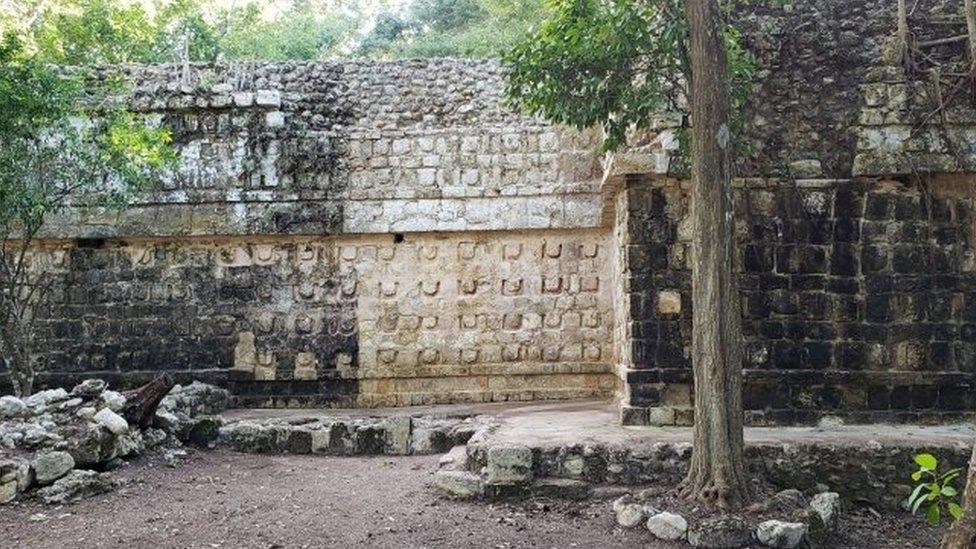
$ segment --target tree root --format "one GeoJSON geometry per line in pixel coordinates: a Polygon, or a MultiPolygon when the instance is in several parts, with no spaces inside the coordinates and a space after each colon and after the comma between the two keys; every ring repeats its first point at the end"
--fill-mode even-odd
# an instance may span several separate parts
{"type": "Polygon", "coordinates": [[[678,495],[683,499],[693,500],[712,507],[725,511],[741,506],[743,497],[735,492],[727,483],[716,481],[712,479],[693,480],[689,474],[678,486],[678,495]]]}

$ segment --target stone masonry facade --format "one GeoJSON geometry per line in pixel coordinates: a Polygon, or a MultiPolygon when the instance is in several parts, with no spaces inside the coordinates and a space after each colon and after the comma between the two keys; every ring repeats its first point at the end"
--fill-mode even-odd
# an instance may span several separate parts
{"type": "MultiPolygon", "coordinates": [[[[38,365],[42,385],[66,384],[95,375],[120,386],[139,384],[162,371],[227,386],[243,406],[377,406],[585,398],[616,399],[624,423],[685,424],[691,422],[689,184],[665,172],[674,144],[672,129],[660,127],[617,154],[600,154],[600,132],[557,127],[511,110],[502,97],[504,70],[496,61],[434,60],[104,67],[94,77],[124,76],[132,85],[128,107],[147,121],[171,127],[181,163],[123,212],[71,208],[48,224],[34,266],[57,274],[50,301],[40,312],[38,365]]],[[[833,415],[856,421],[936,421],[970,415],[976,398],[976,149],[972,149],[976,118],[970,101],[949,102],[939,124],[929,114],[924,84],[892,58],[893,13],[881,0],[803,0],[785,8],[751,7],[736,15],[759,66],[743,133],[751,152],[740,159],[735,193],[740,293],[744,322],[747,420],[755,424],[808,423],[833,415]]],[[[947,4],[922,0],[912,30],[924,37],[931,21],[957,25],[947,4]]],[[[950,43],[934,54],[950,60],[965,54],[962,44],[950,43]]]]}

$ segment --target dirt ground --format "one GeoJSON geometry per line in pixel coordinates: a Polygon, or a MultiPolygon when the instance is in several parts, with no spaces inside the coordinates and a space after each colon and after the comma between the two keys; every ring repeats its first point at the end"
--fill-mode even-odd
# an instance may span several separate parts
{"type": "MultiPolygon", "coordinates": [[[[655,542],[645,529],[624,530],[616,526],[608,501],[594,500],[582,503],[537,500],[506,504],[465,503],[441,499],[427,488],[437,467],[438,456],[383,458],[335,458],[311,456],[265,456],[200,451],[179,468],[169,468],[148,457],[115,473],[130,482],[114,493],[64,507],[48,507],[32,502],[0,508],[0,546],[15,548],[69,547],[236,548],[366,547],[393,548],[480,547],[491,548],[530,547],[547,548],[590,547],[613,548],[618,547],[669,548],[678,546],[655,542]]],[[[933,547],[939,536],[911,516],[878,517],[857,509],[846,516],[844,525],[856,531],[841,546],[873,548],[933,547]]]]}

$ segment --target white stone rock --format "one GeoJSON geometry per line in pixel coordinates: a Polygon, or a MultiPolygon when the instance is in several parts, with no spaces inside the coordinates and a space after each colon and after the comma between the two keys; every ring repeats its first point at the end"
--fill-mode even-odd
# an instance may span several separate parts
{"type": "Polygon", "coordinates": [[[258,90],[256,96],[256,104],[260,106],[268,106],[279,107],[281,104],[281,95],[279,91],[275,90],[258,90]]]}
{"type": "Polygon", "coordinates": [[[625,494],[615,499],[612,503],[612,509],[615,514],[620,512],[621,509],[626,505],[631,504],[636,502],[634,496],[630,494],[625,494]]]}
{"type": "Polygon", "coordinates": [[[124,396],[116,391],[107,390],[102,393],[101,398],[104,404],[113,411],[118,412],[125,406],[126,400],[124,396]]]}
{"type": "Polygon", "coordinates": [[[98,379],[88,379],[77,385],[72,389],[71,394],[75,396],[90,398],[95,397],[105,390],[106,384],[104,380],[98,379]]]}
{"type": "Polygon", "coordinates": [[[616,514],[617,523],[622,527],[627,528],[633,528],[640,524],[648,517],[644,505],[637,503],[627,503],[620,506],[616,514]]]}
{"type": "Polygon", "coordinates": [[[58,388],[38,392],[24,399],[24,404],[32,408],[42,408],[52,403],[68,399],[68,394],[66,390],[62,388],[58,388]]]}
{"type": "Polygon", "coordinates": [[[23,401],[16,397],[9,395],[0,397],[0,419],[19,417],[27,414],[27,406],[23,401]]]}
{"type": "Polygon", "coordinates": [[[813,497],[810,503],[810,507],[828,530],[835,528],[841,511],[841,507],[840,494],[833,492],[820,493],[813,497]]]}
{"type": "Polygon", "coordinates": [[[284,127],[285,123],[285,117],[283,112],[279,111],[274,111],[266,113],[265,118],[265,123],[267,127],[272,128],[279,128],[284,127]]]}
{"type": "Polygon", "coordinates": [[[129,428],[127,421],[109,408],[103,408],[94,415],[94,420],[107,428],[113,433],[117,435],[127,432],[129,428]]]}
{"type": "Polygon", "coordinates": [[[808,525],[801,523],[791,523],[775,520],[769,520],[760,524],[757,529],[756,534],[757,539],[762,543],[767,546],[779,549],[794,549],[798,547],[803,543],[808,531],[808,525]]]}
{"type": "Polygon", "coordinates": [[[93,407],[87,406],[78,409],[75,413],[77,417],[88,420],[92,420],[96,413],[96,409],[93,407]]]}
{"type": "Polygon", "coordinates": [[[647,521],[646,525],[649,531],[657,538],[663,540],[672,541],[684,539],[687,533],[688,525],[686,519],[680,515],[668,512],[661,512],[650,517],[647,521]]]}
{"type": "Polygon", "coordinates": [[[56,451],[40,455],[31,463],[37,483],[43,485],[49,484],[60,478],[72,470],[75,464],[74,460],[68,452],[60,451],[56,451]]]}
{"type": "Polygon", "coordinates": [[[232,96],[234,104],[239,107],[246,107],[251,106],[254,102],[254,94],[251,92],[234,92],[232,96]]]}

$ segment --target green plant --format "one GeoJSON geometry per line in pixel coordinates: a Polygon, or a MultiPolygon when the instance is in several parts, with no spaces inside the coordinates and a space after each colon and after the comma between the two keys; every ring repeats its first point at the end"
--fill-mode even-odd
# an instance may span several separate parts
{"type": "Polygon", "coordinates": [[[938,469],[938,461],[936,457],[927,453],[915,455],[914,461],[919,468],[911,474],[912,480],[919,483],[912,492],[908,499],[908,505],[914,515],[922,506],[927,504],[925,515],[926,521],[934,527],[941,523],[944,508],[955,522],[963,515],[963,509],[958,503],[959,494],[955,486],[955,480],[961,473],[961,468],[956,468],[940,473],[938,469]]]}

